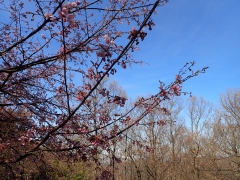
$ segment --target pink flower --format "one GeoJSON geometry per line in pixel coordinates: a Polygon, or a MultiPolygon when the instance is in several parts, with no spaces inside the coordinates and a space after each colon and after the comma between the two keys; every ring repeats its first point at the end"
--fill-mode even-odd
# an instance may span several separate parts
{"type": "Polygon", "coordinates": [[[82,134],[86,134],[88,131],[86,127],[82,128],[79,128],[79,132],[82,134]]]}
{"type": "Polygon", "coordinates": [[[177,75],[176,76],[176,83],[177,81],[180,85],[182,83],[181,76],[177,75]]]}
{"type": "Polygon", "coordinates": [[[181,92],[181,87],[180,87],[177,85],[173,85],[173,87],[172,85],[170,89],[176,96],[180,96],[181,92]]]}
{"type": "Polygon", "coordinates": [[[166,90],[162,89],[161,88],[160,95],[161,96],[162,96],[167,99],[170,98],[168,96],[168,92],[166,90]]]}
{"type": "Polygon", "coordinates": [[[77,96],[76,99],[77,100],[78,100],[82,101],[85,97],[87,94],[86,92],[82,91],[80,91],[77,96]]]}
{"type": "Polygon", "coordinates": [[[108,70],[108,66],[106,64],[103,68],[104,70],[108,70]]]}
{"type": "Polygon", "coordinates": [[[52,18],[52,14],[50,13],[46,13],[45,12],[44,17],[48,19],[48,18],[52,18]]]}
{"type": "Polygon", "coordinates": [[[171,114],[169,110],[165,108],[161,108],[161,111],[166,115],[170,115],[171,114]]]}
{"type": "Polygon", "coordinates": [[[78,27],[77,23],[73,22],[70,23],[70,28],[72,29],[76,29],[78,27]]]}
{"type": "Polygon", "coordinates": [[[77,7],[77,3],[76,2],[72,2],[71,6],[73,7],[77,7]]]}
{"type": "Polygon", "coordinates": [[[46,38],[44,34],[41,34],[41,36],[43,39],[47,39],[46,38]]]}
{"type": "Polygon", "coordinates": [[[98,57],[106,58],[105,57],[105,52],[103,51],[99,51],[96,53],[98,57]]]}
{"type": "Polygon", "coordinates": [[[111,39],[107,34],[105,35],[104,36],[104,40],[106,44],[113,44],[115,42],[112,40],[111,39]]]}
{"type": "Polygon", "coordinates": [[[53,23],[56,23],[57,22],[57,18],[55,17],[54,17],[51,19],[53,23]]]}
{"type": "Polygon", "coordinates": [[[128,37],[128,39],[130,39],[136,35],[137,33],[136,27],[133,27],[130,32],[129,34],[130,34],[128,37]]]}
{"type": "Polygon", "coordinates": [[[84,85],[86,86],[84,87],[86,90],[90,90],[91,89],[91,85],[90,84],[86,84],[88,85],[84,85]]]}
{"type": "Polygon", "coordinates": [[[27,137],[23,136],[22,136],[17,140],[21,141],[22,145],[24,146],[29,139],[27,137]]]}
{"type": "Polygon", "coordinates": [[[122,60],[121,65],[123,69],[126,69],[126,64],[124,60],[122,60]]]}
{"type": "Polygon", "coordinates": [[[105,144],[103,143],[105,142],[101,139],[100,138],[99,136],[94,135],[89,138],[91,139],[89,139],[92,145],[97,145],[97,146],[105,144]]]}
{"type": "Polygon", "coordinates": [[[68,12],[67,8],[65,7],[62,8],[62,13],[67,14],[68,12]]]}
{"type": "Polygon", "coordinates": [[[61,86],[60,86],[57,91],[57,94],[62,94],[64,92],[64,88],[61,86]]]}
{"type": "Polygon", "coordinates": [[[65,17],[66,17],[66,16],[68,13],[68,9],[65,7],[63,7],[62,10],[61,9],[58,13],[60,18],[65,17]]]}
{"type": "Polygon", "coordinates": [[[181,80],[181,76],[177,75],[176,76],[176,80],[181,80]]]}
{"type": "Polygon", "coordinates": [[[162,126],[166,125],[166,120],[161,120],[157,122],[158,125],[162,125],[162,126]]]}
{"type": "Polygon", "coordinates": [[[88,69],[88,74],[90,74],[94,73],[93,69],[91,68],[88,69]]]}
{"type": "Polygon", "coordinates": [[[67,19],[68,22],[72,22],[74,20],[75,16],[75,14],[71,13],[72,14],[68,14],[67,19]]]}
{"type": "Polygon", "coordinates": [[[97,74],[93,77],[96,79],[100,79],[101,77],[100,73],[97,74]]]}

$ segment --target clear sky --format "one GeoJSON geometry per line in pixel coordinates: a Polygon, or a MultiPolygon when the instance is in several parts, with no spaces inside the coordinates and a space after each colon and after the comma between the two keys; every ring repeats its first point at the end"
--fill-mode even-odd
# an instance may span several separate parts
{"type": "Polygon", "coordinates": [[[159,79],[167,84],[173,81],[176,75],[186,62],[195,61],[196,63],[195,69],[200,69],[206,66],[210,66],[207,72],[186,82],[183,86],[184,91],[192,92],[196,96],[202,96],[204,99],[214,103],[218,103],[219,95],[229,89],[236,88],[240,88],[240,0],[171,0],[164,6],[158,8],[158,14],[153,17],[156,25],[148,34],[145,40],[140,43],[140,51],[134,53],[134,59],[143,61],[149,63],[141,65],[134,65],[131,70],[128,66],[126,70],[119,68],[116,75],[111,77],[118,82],[132,99],[141,96],[158,93],[159,79]]]}
{"type": "Polygon", "coordinates": [[[149,95],[157,92],[159,84],[158,80],[164,81],[167,84],[172,81],[180,68],[187,62],[192,61],[196,62],[195,68],[201,68],[205,66],[210,66],[206,73],[192,79],[185,83],[183,90],[191,92],[196,96],[202,96],[204,99],[214,103],[218,103],[219,95],[229,89],[236,88],[240,88],[240,0],[202,0],[198,1],[192,0],[171,0],[163,7],[158,8],[158,14],[153,18],[156,25],[148,35],[145,41],[141,45],[141,50],[134,54],[135,60],[143,60],[151,65],[144,64],[141,66],[135,64],[131,70],[128,66],[127,70],[118,70],[118,73],[113,77],[127,92],[129,96],[134,99],[140,95],[149,95]]]}

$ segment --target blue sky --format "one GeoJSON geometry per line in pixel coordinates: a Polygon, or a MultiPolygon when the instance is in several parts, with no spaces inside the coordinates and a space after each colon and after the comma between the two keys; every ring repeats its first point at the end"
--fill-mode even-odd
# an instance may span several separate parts
{"type": "Polygon", "coordinates": [[[140,43],[140,51],[134,53],[134,59],[143,61],[149,64],[135,65],[131,68],[128,66],[126,70],[119,68],[117,74],[110,78],[117,81],[132,99],[134,99],[139,96],[143,96],[158,93],[159,79],[167,84],[172,82],[178,72],[186,62],[195,61],[196,63],[195,69],[200,69],[206,66],[210,66],[207,72],[186,82],[183,86],[184,91],[192,92],[196,96],[202,96],[204,99],[217,104],[220,94],[225,92],[227,89],[240,88],[240,9],[240,0],[202,0],[198,1],[192,0],[171,0],[164,6],[158,8],[158,14],[153,17],[155,25],[152,31],[148,32],[146,39],[140,43]]]}
{"type": "Polygon", "coordinates": [[[220,94],[224,93],[227,89],[240,88],[240,9],[240,0],[232,0],[228,1],[222,0],[203,0],[199,1],[187,0],[171,0],[163,7],[158,7],[158,14],[154,16],[154,21],[156,25],[148,34],[147,38],[140,45],[141,50],[133,54],[136,60],[142,60],[150,64],[135,65],[131,68],[118,70],[118,73],[112,77],[126,90],[129,96],[134,99],[140,95],[148,95],[158,92],[159,80],[163,81],[167,84],[171,82],[182,66],[187,62],[192,61],[196,61],[195,69],[201,69],[202,67],[209,66],[208,72],[190,80],[184,84],[183,89],[185,91],[191,92],[196,96],[202,96],[204,99],[217,104],[220,94]]]}

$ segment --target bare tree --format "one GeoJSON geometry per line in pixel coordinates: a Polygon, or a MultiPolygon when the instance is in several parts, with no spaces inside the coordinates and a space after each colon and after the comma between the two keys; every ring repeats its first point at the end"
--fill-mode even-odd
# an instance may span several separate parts
{"type": "Polygon", "coordinates": [[[221,172],[222,176],[226,179],[239,179],[240,177],[240,140],[239,142],[240,136],[240,128],[239,124],[240,120],[240,90],[228,90],[225,94],[221,96],[220,101],[220,106],[216,113],[216,119],[213,128],[214,137],[216,145],[220,152],[216,155],[221,161],[217,167],[221,172]]]}
{"type": "Polygon", "coordinates": [[[203,99],[201,96],[201,98],[191,97],[187,102],[187,114],[189,119],[188,119],[190,123],[190,131],[188,136],[186,140],[187,147],[186,151],[187,151],[189,157],[188,162],[189,160],[189,168],[190,166],[189,172],[192,177],[190,178],[197,180],[201,179],[201,168],[205,166],[201,164],[202,162],[202,151],[204,148],[201,142],[204,130],[204,126],[206,122],[210,120],[210,117],[212,113],[213,108],[211,104],[203,99]]]}

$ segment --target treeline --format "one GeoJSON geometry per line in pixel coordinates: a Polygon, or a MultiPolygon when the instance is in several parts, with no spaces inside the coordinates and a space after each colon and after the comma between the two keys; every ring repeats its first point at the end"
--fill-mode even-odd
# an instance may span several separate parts
{"type": "MultiPolygon", "coordinates": [[[[125,131],[120,135],[112,139],[106,147],[93,146],[91,150],[93,155],[90,159],[87,155],[77,156],[76,150],[63,153],[48,152],[46,149],[37,156],[18,163],[11,167],[7,167],[1,166],[0,171],[1,176],[0,179],[12,179],[13,177],[17,179],[65,179],[78,180],[104,179],[121,180],[212,180],[216,179],[221,180],[236,180],[240,178],[240,90],[229,90],[219,98],[219,105],[215,106],[201,98],[196,97],[182,98],[178,97],[164,101],[163,106],[167,109],[152,112],[146,115],[139,123],[125,131]],[[17,172],[18,168],[25,170],[17,172]],[[11,174],[14,170],[14,176],[11,174]]],[[[27,128],[25,123],[19,125],[10,121],[1,127],[1,136],[12,136],[12,133],[18,133],[20,128],[27,128]]],[[[119,116],[122,110],[112,107],[108,113],[115,117],[119,116]]],[[[138,116],[144,109],[139,108],[132,112],[131,117],[138,116]]],[[[115,83],[109,85],[119,92],[124,93],[115,83]]],[[[23,142],[20,138],[15,148],[23,148],[23,142]]],[[[9,150],[5,149],[0,156],[8,156],[9,150]]],[[[84,141],[81,137],[76,136],[74,140],[84,141]]],[[[132,107],[130,102],[126,108],[132,107]]],[[[101,134],[100,129],[96,134],[101,134]]],[[[125,122],[126,124],[131,122],[131,120],[125,122]]],[[[115,126],[121,126],[116,122],[115,126]]]]}
{"type": "Polygon", "coordinates": [[[209,180],[218,179],[235,180],[240,179],[240,100],[240,90],[230,90],[221,96],[219,105],[215,107],[211,104],[202,98],[191,97],[184,102],[182,98],[176,98],[165,102],[165,107],[167,107],[171,114],[167,115],[160,113],[151,114],[146,117],[143,122],[126,133],[126,139],[121,142],[118,147],[119,152],[115,154],[125,160],[114,169],[115,179],[124,180],[130,179],[147,180],[209,180]]]}

